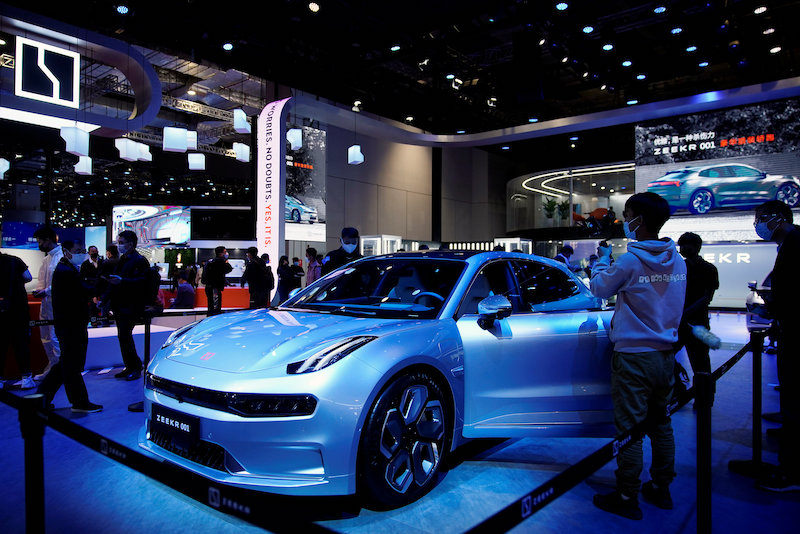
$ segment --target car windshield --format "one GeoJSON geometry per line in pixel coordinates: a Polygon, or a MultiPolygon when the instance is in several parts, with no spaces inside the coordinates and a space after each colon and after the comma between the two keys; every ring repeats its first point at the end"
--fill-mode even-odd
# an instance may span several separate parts
{"type": "Polygon", "coordinates": [[[336,271],[327,279],[299,293],[283,304],[282,308],[311,310],[323,312],[349,314],[382,318],[435,318],[451,293],[466,265],[462,260],[416,258],[405,258],[401,256],[393,256],[362,261],[336,271]]]}

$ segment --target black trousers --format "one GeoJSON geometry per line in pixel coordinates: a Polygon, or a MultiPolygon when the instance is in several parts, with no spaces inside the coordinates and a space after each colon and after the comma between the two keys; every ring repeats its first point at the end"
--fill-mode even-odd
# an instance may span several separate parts
{"type": "Polygon", "coordinates": [[[0,314],[0,377],[4,376],[6,361],[6,356],[9,345],[13,348],[14,353],[19,372],[23,375],[30,374],[30,351],[29,347],[30,337],[30,328],[27,322],[27,318],[23,321],[13,319],[5,316],[10,314],[0,314]]]}
{"type": "Polygon", "coordinates": [[[88,343],[88,335],[86,323],[62,323],[56,322],[55,331],[61,347],[61,355],[58,362],[45,377],[39,386],[37,392],[45,395],[48,403],[52,401],[59,388],[63,385],[68,399],[73,407],[84,407],[88,405],[89,399],[82,373],[85,365],[88,343]]]}
{"type": "Polygon", "coordinates": [[[207,297],[208,305],[208,316],[216,315],[221,313],[222,303],[222,291],[221,289],[208,286],[205,286],[205,292],[207,297]]]}
{"type": "Polygon", "coordinates": [[[265,308],[269,306],[269,291],[256,291],[250,290],[250,309],[265,308]]]}
{"type": "Polygon", "coordinates": [[[800,329],[800,322],[794,321],[788,323],[781,323],[777,346],[777,364],[778,380],[780,384],[780,409],[782,416],[783,424],[779,442],[778,461],[779,465],[791,475],[795,477],[800,477],[800,341],[798,341],[798,329],[800,329]]]}
{"type": "Polygon", "coordinates": [[[122,357],[125,368],[131,371],[137,371],[143,368],[142,362],[137,353],[132,333],[136,322],[136,318],[125,315],[115,315],[115,319],[118,332],[118,339],[122,357]]]}

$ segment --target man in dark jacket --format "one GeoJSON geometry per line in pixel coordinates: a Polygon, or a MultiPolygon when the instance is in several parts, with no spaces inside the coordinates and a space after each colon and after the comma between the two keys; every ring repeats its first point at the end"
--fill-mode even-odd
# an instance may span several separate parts
{"type": "Polygon", "coordinates": [[[116,379],[135,380],[141,376],[142,362],[138,355],[133,338],[133,330],[137,321],[141,320],[144,311],[147,279],[150,266],[148,261],[135,250],[139,239],[133,231],[125,230],[118,235],[117,244],[120,256],[113,275],[108,276],[107,280],[110,285],[110,297],[111,307],[117,327],[119,344],[125,369],[115,374],[116,379]]]}
{"type": "Polygon", "coordinates": [[[250,308],[252,309],[268,307],[270,294],[274,286],[274,280],[265,262],[260,258],[256,247],[251,247],[246,250],[247,260],[248,260],[241,281],[242,288],[247,283],[250,296],[250,308]]]}
{"type": "Polygon", "coordinates": [[[0,253],[0,389],[4,387],[19,387],[23,389],[31,389],[36,387],[31,375],[29,345],[30,341],[29,310],[25,284],[33,279],[27,265],[21,259],[11,255],[0,253]],[[13,347],[18,367],[22,377],[20,381],[5,380],[3,375],[5,368],[7,348],[9,344],[13,347]]]}
{"type": "Polygon", "coordinates": [[[227,284],[225,276],[233,270],[231,265],[228,262],[228,252],[224,246],[219,246],[215,248],[215,258],[208,262],[203,271],[203,280],[208,303],[208,316],[215,315],[221,313],[222,305],[222,292],[227,284]]]}
{"type": "MultiPolygon", "coordinates": [[[[99,252],[96,246],[89,246],[87,250],[89,257],[80,266],[80,274],[85,283],[91,288],[92,296],[95,296],[100,269],[104,260],[99,256],[99,252]]],[[[99,309],[94,301],[90,301],[89,307],[90,309],[90,317],[97,317],[99,314],[99,309]]]]}
{"type": "Polygon", "coordinates": [[[766,303],[773,317],[778,336],[777,367],[780,390],[780,407],[783,423],[779,436],[778,468],[764,473],[756,482],[760,488],[779,492],[800,490],[800,382],[800,345],[797,334],[800,329],[800,316],[796,308],[800,295],[800,284],[796,281],[797,269],[800,264],[800,227],[793,224],[793,215],[789,206],[779,200],[773,200],[756,207],[754,227],[758,236],[765,240],[777,243],[779,247],[771,277],[772,298],[766,303]]]}
{"type": "Polygon", "coordinates": [[[341,230],[340,248],[330,252],[325,256],[322,263],[321,272],[323,276],[350,262],[363,257],[358,250],[359,238],[359,234],[357,228],[346,227],[341,230]]]}
{"type": "Polygon", "coordinates": [[[102,410],[102,406],[90,402],[82,374],[86,359],[88,343],[87,324],[89,320],[89,305],[92,289],[82,278],[78,270],[87,256],[80,243],[67,240],[62,243],[63,255],[53,274],[52,285],[52,294],[54,325],[61,346],[61,356],[59,361],[44,378],[36,392],[44,395],[49,405],[52,401],[59,388],[63,385],[68,399],[72,406],[71,411],[81,413],[94,413],[102,410]]]}

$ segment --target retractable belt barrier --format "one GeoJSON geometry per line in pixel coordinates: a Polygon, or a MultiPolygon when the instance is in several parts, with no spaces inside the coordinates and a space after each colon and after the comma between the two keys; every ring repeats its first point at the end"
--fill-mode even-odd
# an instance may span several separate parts
{"type": "MultiPolygon", "coordinates": [[[[38,394],[22,397],[0,390],[0,401],[18,410],[25,445],[26,483],[26,522],[29,532],[43,531],[44,511],[42,438],[45,425],[113,460],[139,472],[219,511],[238,517],[258,526],[279,532],[296,531],[301,527],[311,532],[336,532],[306,519],[305,525],[297,525],[303,518],[291,517],[292,524],[278,519],[281,515],[282,507],[273,508],[263,492],[217,483],[165,461],[158,460],[118,443],[45,409],[43,396],[38,394]],[[29,486],[41,483],[38,490],[29,486]],[[29,454],[39,458],[28,458],[29,454]]],[[[470,529],[471,533],[495,533],[509,530],[531,516],[590,476],[609,462],[632,443],[645,435],[648,421],[643,421],[613,440],[470,529]]],[[[753,339],[709,376],[715,382],[731,369],[751,349],[753,339]]],[[[697,395],[694,386],[685,391],[669,409],[669,415],[673,415],[697,395]]]]}
{"type": "MultiPolygon", "coordinates": [[[[598,450],[571,466],[467,531],[471,533],[494,533],[507,531],[527,519],[600,469],[616,457],[620,452],[645,435],[648,421],[644,420],[598,450]]],[[[711,374],[714,382],[726,373],[750,350],[751,343],[749,343],[711,374]]],[[[695,386],[687,389],[669,409],[670,416],[679,410],[696,396],[695,386]]]]}
{"type": "MultiPolygon", "coordinates": [[[[208,314],[208,310],[190,310],[165,310],[152,316],[152,318],[158,317],[171,316],[204,315],[208,314]]],[[[54,319],[39,319],[37,320],[30,320],[28,323],[29,327],[46,326],[55,324],[54,319]]],[[[93,325],[99,322],[109,320],[113,320],[114,316],[108,317],[102,317],[92,316],[89,321],[93,325]]],[[[219,314],[245,310],[248,308],[235,308],[237,309],[220,310],[219,314]]],[[[147,322],[145,321],[135,324],[144,324],[147,322]]]]}

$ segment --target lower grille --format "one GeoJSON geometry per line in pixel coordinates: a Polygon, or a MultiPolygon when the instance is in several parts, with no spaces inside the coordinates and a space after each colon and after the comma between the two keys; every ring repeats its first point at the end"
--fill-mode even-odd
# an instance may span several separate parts
{"type": "Polygon", "coordinates": [[[191,446],[187,449],[180,448],[175,446],[170,436],[158,431],[151,430],[149,438],[154,444],[172,453],[194,462],[219,471],[226,472],[224,465],[225,454],[225,450],[218,445],[205,441],[201,440],[191,446]]]}

